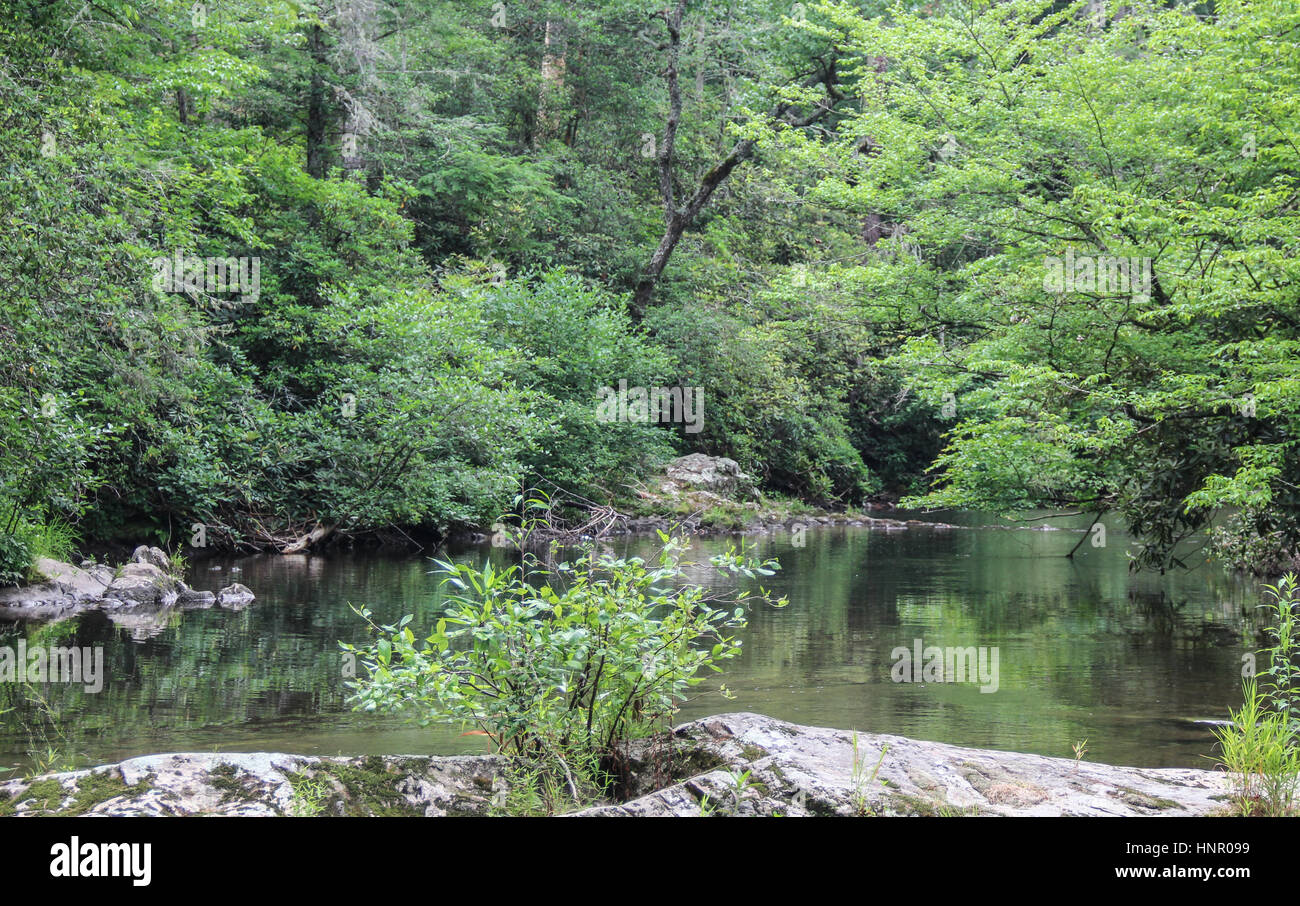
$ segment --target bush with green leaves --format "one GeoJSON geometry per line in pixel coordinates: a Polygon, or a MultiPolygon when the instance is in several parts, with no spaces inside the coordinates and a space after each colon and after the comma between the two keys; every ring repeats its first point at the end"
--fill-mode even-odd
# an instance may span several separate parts
{"type": "Polygon", "coordinates": [[[656,465],[674,455],[673,433],[658,425],[600,421],[597,414],[601,388],[616,388],[622,380],[630,386],[664,386],[672,368],[666,352],[652,344],[644,331],[633,323],[621,298],[566,271],[552,270],[496,283],[473,283],[464,276],[444,275],[442,284],[460,297],[461,304],[476,306],[482,320],[483,342],[508,362],[504,372],[517,384],[536,393],[531,411],[534,443],[520,455],[525,479],[549,493],[558,488],[602,503],[627,496],[628,477],[645,475],[656,465]]]}
{"type": "Polygon", "coordinates": [[[1300,226],[1294,207],[1300,149],[1285,128],[1297,115],[1300,9],[1294,4],[1219,0],[1208,13],[1201,5],[1137,0],[1099,20],[1084,2],[967,3],[946,11],[899,2],[882,16],[847,2],[812,5],[807,29],[842,39],[863,103],[837,125],[837,152],[789,128],[762,139],[829,173],[807,196],[821,206],[889,223],[888,235],[841,269],[810,268],[811,289],[835,294],[892,354],[887,365],[935,405],[946,399],[950,425],[927,492],[901,501],[908,507],[988,509],[1008,514],[1043,506],[1119,516],[1138,542],[1135,563],[1163,570],[1177,566],[1223,515],[1239,512],[1251,534],[1271,540],[1265,559],[1240,562],[1252,570],[1300,547],[1296,475],[1300,410],[1296,366],[1300,335],[1294,293],[1300,226]]]}
{"type": "Polygon", "coordinates": [[[1232,724],[1214,731],[1221,749],[1220,761],[1228,772],[1231,800],[1236,811],[1243,816],[1261,815],[1278,818],[1292,813],[1300,774],[1300,755],[1286,717],[1270,708],[1265,695],[1253,678],[1245,681],[1244,702],[1240,709],[1230,712],[1232,724]]]}
{"type": "Polygon", "coordinates": [[[1300,742],[1300,664],[1296,664],[1300,651],[1300,597],[1295,573],[1283,575],[1276,585],[1264,585],[1265,603],[1260,606],[1266,610],[1269,620],[1266,631],[1272,642],[1264,650],[1270,664],[1261,675],[1261,693],[1270,707],[1284,718],[1292,737],[1300,742]]]}
{"type": "Polygon", "coordinates": [[[22,538],[14,534],[0,533],[0,587],[20,584],[26,577],[27,571],[33,559],[30,548],[22,538]]]}
{"type": "Polygon", "coordinates": [[[36,565],[39,560],[46,558],[63,561],[73,560],[79,539],[75,529],[59,517],[40,518],[38,514],[18,521],[10,531],[0,531],[0,586],[13,585],[40,578],[36,565]]]}
{"type": "MultiPolygon", "coordinates": [[[[686,580],[686,540],[660,533],[663,547],[657,563],[599,553],[593,547],[580,548],[572,559],[554,562],[560,552],[553,546],[547,559],[525,552],[520,563],[501,568],[488,561],[480,568],[440,561],[439,567],[454,592],[433,630],[417,637],[409,615],[394,625],[374,626],[378,637],[364,649],[344,643],[342,648],[355,654],[367,675],[353,684],[356,708],[372,711],[404,710],[420,723],[451,722],[472,726],[488,736],[499,751],[532,761],[562,765],[615,755],[631,738],[664,726],[687,693],[741,650],[735,632],[746,625],[746,609],[754,600],[784,606],[761,588],[718,595],[686,580]]],[[[758,562],[733,548],[709,559],[712,567],[744,580],[770,575],[780,566],[773,560],[758,562]]]]}
{"type": "Polygon", "coordinates": [[[1221,763],[1228,772],[1233,806],[1242,815],[1284,816],[1292,813],[1300,780],[1300,717],[1296,716],[1300,701],[1300,668],[1295,661],[1300,645],[1300,602],[1295,574],[1287,574],[1275,585],[1265,585],[1266,602],[1262,606],[1270,619],[1266,631],[1272,642],[1262,650],[1269,663],[1258,679],[1251,677],[1244,682],[1244,703],[1240,709],[1230,712],[1231,724],[1214,731],[1221,750],[1221,763]]]}
{"type": "Polygon", "coordinates": [[[657,309],[646,315],[658,341],[674,355],[677,384],[704,387],[706,404],[702,430],[687,441],[695,451],[734,458],[769,491],[797,496],[818,505],[857,504],[881,487],[853,445],[847,420],[849,386],[829,354],[802,341],[798,334],[816,332],[818,326],[801,322],[777,327],[754,322],[753,318],[715,307],[693,303],[679,310],[657,309]]]}

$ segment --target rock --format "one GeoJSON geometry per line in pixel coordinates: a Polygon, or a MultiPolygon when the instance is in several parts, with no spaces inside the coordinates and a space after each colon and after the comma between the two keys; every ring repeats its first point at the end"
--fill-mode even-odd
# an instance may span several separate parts
{"type": "Polygon", "coordinates": [[[269,753],[182,753],[138,757],[115,765],[0,784],[0,815],[173,816],[408,815],[413,816],[484,815],[506,790],[505,760],[494,756],[383,756],[327,758],[269,753]]]}
{"type": "Polygon", "coordinates": [[[64,562],[46,558],[37,560],[36,570],[62,593],[70,596],[76,600],[94,600],[102,596],[110,579],[105,579],[103,570],[92,567],[88,570],[64,562]]]}
{"type": "Polygon", "coordinates": [[[966,748],[881,734],[858,733],[856,766],[853,732],[797,725],[756,714],[740,713],[704,719],[679,727],[674,734],[680,745],[698,761],[713,761],[721,767],[624,803],[583,810],[579,816],[699,815],[705,794],[716,813],[772,815],[936,815],[951,814],[1017,816],[1193,816],[1226,812],[1226,775],[1206,770],[1119,767],[1043,756],[966,748]],[[745,789],[738,789],[736,780],[745,770],[751,773],[745,789]]]}
{"type": "Polygon", "coordinates": [[[208,609],[216,605],[216,597],[214,593],[209,591],[198,591],[191,589],[184,585],[178,594],[177,605],[183,610],[208,609]]]}
{"type": "Polygon", "coordinates": [[[170,606],[177,598],[176,582],[162,570],[149,562],[131,562],[122,567],[105,592],[105,606],[137,605],[146,606],[170,606]]]}
{"type": "Polygon", "coordinates": [[[81,567],[49,559],[38,560],[37,568],[46,581],[30,585],[0,589],[0,618],[42,621],[66,619],[88,610],[104,610],[116,622],[131,628],[133,636],[140,638],[155,634],[167,625],[170,618],[166,611],[179,603],[182,609],[203,609],[218,605],[231,609],[241,609],[254,599],[253,593],[244,585],[234,584],[217,594],[207,591],[195,591],[170,573],[174,564],[161,548],[140,545],[133,553],[131,561],[116,569],[84,560],[81,567]]]}
{"type": "Polygon", "coordinates": [[[665,491],[686,488],[705,491],[725,496],[749,496],[755,491],[751,477],[742,472],[737,462],[725,457],[713,457],[697,453],[677,458],[667,465],[666,474],[670,482],[663,487],[665,491]]]}
{"type": "Polygon", "coordinates": [[[252,603],[255,597],[250,589],[239,583],[234,583],[218,591],[216,595],[216,605],[225,609],[239,610],[252,603]]]}
{"type": "MultiPolygon", "coordinates": [[[[632,800],[576,811],[575,816],[832,815],[1191,816],[1226,812],[1226,775],[1206,770],[1117,767],[1042,756],[966,748],[887,735],[856,734],[849,731],[802,726],[755,714],[725,714],[685,724],[673,731],[670,751],[661,740],[634,744],[630,756],[632,800]],[[651,788],[666,766],[677,780],[657,791],[651,788]]],[[[282,754],[184,753],[138,757],[115,765],[0,784],[0,815],[290,815],[484,815],[509,791],[508,762],[497,756],[383,756],[323,758],[282,754]]]]}
{"type": "Polygon", "coordinates": [[[44,558],[37,561],[36,568],[46,581],[21,587],[0,589],[0,617],[23,619],[50,620],[58,619],[85,609],[93,609],[102,598],[111,579],[111,574],[100,568],[85,569],[60,561],[44,558]]]}
{"type": "Polygon", "coordinates": [[[105,590],[110,585],[115,575],[115,570],[107,565],[99,564],[94,564],[88,567],[84,567],[102,586],[105,590]]]}
{"type": "Polygon", "coordinates": [[[43,621],[56,621],[74,615],[83,610],[94,609],[95,603],[83,604],[60,592],[52,585],[37,585],[12,589],[0,590],[0,618],[7,619],[43,621]]]}
{"type": "Polygon", "coordinates": [[[140,545],[134,551],[130,559],[132,563],[152,565],[165,574],[170,574],[172,570],[172,562],[167,553],[158,547],[140,545]]]}

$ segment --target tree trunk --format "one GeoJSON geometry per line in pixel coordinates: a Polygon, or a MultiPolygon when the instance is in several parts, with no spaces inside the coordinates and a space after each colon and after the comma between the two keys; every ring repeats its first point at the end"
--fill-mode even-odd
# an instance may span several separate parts
{"type": "MultiPolygon", "coordinates": [[[[632,315],[637,318],[643,316],[660,278],[685,230],[691,226],[716,190],[738,165],[751,157],[756,147],[755,140],[747,139],[739,142],[714,166],[706,173],[692,195],[682,204],[677,204],[674,176],[676,134],[681,117],[682,105],[678,68],[681,49],[681,26],[687,0],[680,0],[675,8],[660,13],[669,32],[668,58],[665,76],[669,93],[669,112],[662,142],[657,155],[658,175],[665,216],[664,232],[653,254],[641,273],[633,292],[632,315]]],[[[836,86],[836,70],[833,58],[804,83],[807,88],[823,84],[827,96],[805,117],[793,116],[790,104],[781,102],[768,116],[796,129],[808,126],[824,117],[843,96],[836,86]]]]}
{"type": "Polygon", "coordinates": [[[562,23],[547,18],[545,26],[544,45],[540,71],[541,81],[538,103],[537,128],[534,137],[535,143],[542,143],[556,131],[557,106],[563,91],[566,66],[565,44],[562,23]]]}
{"type": "Polygon", "coordinates": [[[307,171],[313,177],[322,178],[326,171],[326,111],[324,71],[327,64],[323,31],[319,23],[311,26],[308,36],[311,75],[308,102],[306,135],[307,171]]]}

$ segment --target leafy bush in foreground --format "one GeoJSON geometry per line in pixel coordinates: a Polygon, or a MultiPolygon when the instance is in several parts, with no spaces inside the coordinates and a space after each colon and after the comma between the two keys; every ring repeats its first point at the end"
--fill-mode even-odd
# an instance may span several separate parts
{"type": "MultiPolygon", "coordinates": [[[[573,560],[551,565],[531,554],[507,568],[438,563],[455,593],[433,631],[419,641],[407,615],[397,625],[375,626],[379,637],[363,650],[344,643],[344,650],[356,652],[368,676],[352,685],[359,710],[409,710],[423,725],[445,721],[473,725],[490,737],[498,750],[535,763],[555,764],[568,776],[573,763],[588,765],[616,756],[620,746],[641,732],[664,725],[685,693],[741,650],[734,632],[746,624],[746,604],[755,599],[783,606],[763,590],[710,598],[703,587],[684,581],[686,541],[660,533],[664,545],[656,565],[639,558],[618,558],[584,547],[573,560]]],[[[755,562],[733,548],[709,560],[714,568],[745,578],[771,575],[780,566],[774,561],[755,562]]]]}

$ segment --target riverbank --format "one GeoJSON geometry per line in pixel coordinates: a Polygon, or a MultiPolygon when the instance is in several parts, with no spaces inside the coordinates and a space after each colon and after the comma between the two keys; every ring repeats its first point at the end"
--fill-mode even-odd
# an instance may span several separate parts
{"type": "MultiPolygon", "coordinates": [[[[736,460],[694,453],[668,462],[663,471],[628,489],[624,497],[607,505],[591,504],[584,507],[568,507],[565,517],[552,512],[542,527],[529,528],[532,540],[574,540],[616,535],[652,535],[658,532],[685,531],[695,535],[801,533],[816,525],[841,525],[896,530],[917,526],[955,528],[941,523],[887,518],[877,514],[893,510],[894,502],[882,499],[868,502],[859,508],[826,509],[798,499],[768,497],[760,492],[753,477],[743,472],[736,460]]],[[[451,540],[484,543],[503,527],[498,525],[460,533],[451,540]]]]}
{"type": "MultiPolygon", "coordinates": [[[[805,726],[750,713],[732,713],[685,723],[674,730],[670,745],[641,745],[631,752],[631,799],[620,803],[597,803],[573,813],[578,816],[1145,816],[1203,816],[1227,813],[1225,774],[1207,770],[1121,767],[1027,754],[961,747],[889,735],[805,726]]],[[[509,813],[513,778],[507,760],[497,756],[419,756],[319,757],[287,754],[185,753],[143,756],[112,765],[0,784],[0,816],[194,816],[198,815],[259,816],[489,816],[509,813]]]]}

